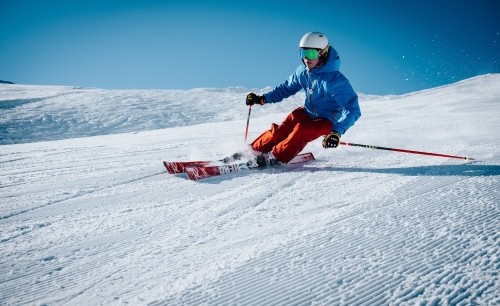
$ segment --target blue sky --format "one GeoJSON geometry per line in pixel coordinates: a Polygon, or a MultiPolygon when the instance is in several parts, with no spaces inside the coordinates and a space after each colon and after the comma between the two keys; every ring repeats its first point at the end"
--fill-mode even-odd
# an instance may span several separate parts
{"type": "Polygon", "coordinates": [[[454,1],[427,0],[415,1],[361,1],[357,0],[329,1],[213,1],[82,0],[54,1],[0,0],[0,79],[25,84],[89,86],[112,89],[187,89],[203,87],[222,88],[236,86],[255,88],[273,87],[286,79],[300,63],[298,43],[303,34],[310,31],[322,31],[341,55],[341,70],[350,80],[356,91],[371,94],[401,94],[451,83],[480,74],[500,72],[500,0],[454,1]]]}

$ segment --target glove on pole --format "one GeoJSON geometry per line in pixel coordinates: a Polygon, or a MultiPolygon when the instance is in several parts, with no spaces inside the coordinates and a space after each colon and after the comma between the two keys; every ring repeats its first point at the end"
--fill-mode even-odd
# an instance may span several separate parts
{"type": "Polygon", "coordinates": [[[395,148],[391,148],[376,146],[360,144],[350,143],[344,142],[340,142],[341,145],[351,146],[362,147],[372,149],[386,150],[390,151],[406,153],[415,154],[434,156],[439,157],[443,157],[459,159],[470,160],[476,160],[473,158],[471,158],[467,156],[460,156],[448,155],[436,153],[418,151],[402,149],[395,148]]]}

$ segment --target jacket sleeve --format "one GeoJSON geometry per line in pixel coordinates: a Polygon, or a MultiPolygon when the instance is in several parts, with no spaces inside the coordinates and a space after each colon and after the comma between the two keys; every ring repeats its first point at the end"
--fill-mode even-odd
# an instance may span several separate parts
{"type": "Polygon", "coordinates": [[[351,95],[344,94],[336,96],[336,99],[344,99],[343,103],[345,103],[345,107],[336,114],[334,120],[333,126],[333,130],[337,131],[338,133],[343,134],[358,120],[361,115],[360,108],[358,102],[358,98],[357,94],[351,95]]]}
{"type": "Polygon", "coordinates": [[[359,106],[358,97],[347,79],[342,75],[341,78],[342,81],[338,82],[338,87],[335,91],[336,93],[333,97],[337,104],[341,107],[335,114],[333,122],[333,130],[337,131],[338,133],[343,134],[358,120],[361,115],[361,111],[359,106]]]}
{"type": "Polygon", "coordinates": [[[266,99],[266,103],[273,103],[280,102],[284,99],[289,97],[297,93],[302,87],[300,83],[300,79],[301,67],[299,67],[286,81],[281,84],[277,86],[272,90],[264,95],[266,99]]]}

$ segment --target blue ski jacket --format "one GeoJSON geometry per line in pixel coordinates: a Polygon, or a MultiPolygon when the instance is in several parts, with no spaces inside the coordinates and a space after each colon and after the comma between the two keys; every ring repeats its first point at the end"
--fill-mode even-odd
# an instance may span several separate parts
{"type": "Polygon", "coordinates": [[[347,78],[339,71],[340,61],[337,51],[330,46],[326,63],[319,67],[308,70],[305,64],[300,65],[292,75],[287,80],[264,95],[267,103],[276,103],[297,93],[299,90],[304,89],[306,94],[305,105],[305,109],[308,115],[313,119],[327,119],[332,122],[334,131],[343,134],[350,128],[361,115],[357,94],[354,91],[347,78]]]}

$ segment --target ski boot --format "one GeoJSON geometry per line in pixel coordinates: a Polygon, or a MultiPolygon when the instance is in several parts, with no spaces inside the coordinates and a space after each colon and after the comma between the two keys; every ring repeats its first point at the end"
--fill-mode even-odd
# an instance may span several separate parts
{"type": "Polygon", "coordinates": [[[250,160],[246,163],[249,168],[262,168],[267,166],[271,166],[282,165],[283,163],[276,158],[271,152],[267,153],[263,153],[250,160]]]}

